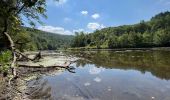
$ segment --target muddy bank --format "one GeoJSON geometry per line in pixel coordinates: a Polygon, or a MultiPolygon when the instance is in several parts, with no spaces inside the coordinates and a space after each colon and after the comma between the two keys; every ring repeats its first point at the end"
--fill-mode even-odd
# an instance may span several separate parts
{"type": "MultiPolygon", "coordinates": [[[[40,66],[38,67],[23,67],[21,66],[17,68],[17,74],[18,78],[14,80],[12,80],[10,85],[9,87],[8,81],[10,77],[11,76],[9,76],[5,78],[1,76],[0,77],[0,100],[4,100],[8,99],[9,100],[21,100],[28,99],[29,95],[32,95],[27,91],[31,89],[28,89],[27,87],[27,83],[32,80],[36,80],[37,79],[43,75],[56,75],[54,74],[60,73],[66,70],[65,68],[57,67],[47,67],[50,66],[54,66],[52,65],[59,66],[64,66],[67,62],[71,62],[69,66],[77,60],[80,59],[72,56],[66,55],[65,55],[61,52],[58,53],[54,52],[49,52],[45,51],[47,52],[42,52],[42,56],[43,58],[39,61],[35,62],[27,61],[19,61],[18,64],[22,64],[27,66],[40,66]]],[[[31,53],[27,53],[27,54],[29,57],[33,57],[36,53],[37,52],[29,52],[31,53]]]]}
{"type": "Polygon", "coordinates": [[[7,79],[2,76],[4,75],[0,75],[0,100],[3,99],[7,98],[6,94],[8,93],[7,89],[8,85],[7,87],[8,83],[7,85],[7,79]]]}

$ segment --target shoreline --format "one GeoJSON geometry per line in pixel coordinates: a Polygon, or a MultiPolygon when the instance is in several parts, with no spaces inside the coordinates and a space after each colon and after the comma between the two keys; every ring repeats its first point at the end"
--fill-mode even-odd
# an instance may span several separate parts
{"type": "MultiPolygon", "coordinates": [[[[3,82],[4,86],[3,85],[1,85],[3,90],[0,90],[3,92],[0,92],[0,96],[3,96],[0,99],[2,99],[6,97],[11,96],[12,98],[12,100],[28,99],[30,98],[28,98],[30,94],[29,89],[31,89],[27,86],[27,82],[32,81],[30,80],[35,80],[42,75],[54,75],[64,71],[65,69],[57,67],[53,68],[44,67],[40,68],[32,67],[18,67],[17,69],[17,73],[19,73],[19,78],[17,80],[13,80],[11,86],[8,86],[8,83],[7,78],[9,77],[4,78],[4,83],[3,81],[0,81],[1,82],[3,82]],[[9,90],[10,90],[12,94],[10,96],[9,93],[10,93],[9,90]],[[12,86],[12,90],[11,88],[12,86]]],[[[36,63],[39,64],[43,63],[48,65],[49,64],[54,64],[54,62],[59,64],[60,65],[61,65],[67,61],[74,61],[81,58],[78,58],[74,56],[70,55],[66,55],[60,51],[60,53],[55,53],[55,51],[49,51],[51,52],[46,51],[45,54],[42,50],[43,54],[42,52],[43,57],[45,57],[43,61],[43,58],[40,62],[36,63]]],[[[166,50],[170,51],[170,47],[160,47],[158,48],[130,48],[112,49],[100,49],[82,50],[85,51],[129,51],[134,50],[138,51],[143,50],[145,51],[150,50],[166,50]]],[[[36,52],[29,52],[27,53],[31,55],[29,56],[33,56],[36,52]]],[[[27,62],[28,66],[30,63],[31,62],[27,62]]],[[[65,51],[67,51],[66,49],[65,51]]],[[[78,49],[77,51],[79,51],[78,49]]],[[[25,63],[24,61],[23,63],[25,63]]]]}
{"type": "Polygon", "coordinates": [[[70,48],[67,50],[74,51],[72,50],[79,51],[120,51],[133,50],[166,50],[170,51],[170,47],[156,47],[142,48],[122,48],[108,49],[104,49],[100,48],[102,49],[92,48],[81,47],[79,48],[70,48]]]}
{"type": "MultiPolygon", "coordinates": [[[[63,66],[66,62],[74,62],[80,58],[77,58],[70,55],[65,55],[62,53],[57,53],[53,52],[49,51],[51,52],[44,52],[42,53],[43,57],[39,62],[33,62],[35,63],[28,61],[21,61],[17,63],[21,63],[25,65],[31,66],[40,65],[40,64],[44,66],[34,67],[25,67],[19,66],[17,69],[17,73],[19,77],[16,79],[12,80],[10,85],[9,86],[8,81],[10,77],[10,75],[9,75],[6,77],[1,77],[2,75],[0,77],[0,83],[3,83],[1,84],[0,85],[0,100],[2,99],[3,100],[9,99],[12,100],[22,100],[29,99],[29,95],[31,94],[29,91],[30,89],[27,84],[29,82],[33,80],[35,80],[42,75],[53,75],[57,74],[66,70],[64,67],[45,67],[47,66],[51,66],[55,64],[58,64],[55,66],[63,66]]],[[[30,56],[35,56],[33,55],[37,52],[28,52],[26,53],[30,56]]],[[[71,64],[73,63],[69,63],[71,64]]]]}

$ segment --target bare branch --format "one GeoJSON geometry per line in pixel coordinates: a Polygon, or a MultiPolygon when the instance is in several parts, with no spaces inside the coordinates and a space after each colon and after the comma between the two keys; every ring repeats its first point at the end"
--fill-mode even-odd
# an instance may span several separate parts
{"type": "Polygon", "coordinates": [[[37,55],[36,54],[34,58],[30,58],[28,57],[23,53],[19,51],[14,51],[19,55],[20,55],[28,60],[33,61],[38,60],[42,58],[41,53],[40,51],[37,55]]]}

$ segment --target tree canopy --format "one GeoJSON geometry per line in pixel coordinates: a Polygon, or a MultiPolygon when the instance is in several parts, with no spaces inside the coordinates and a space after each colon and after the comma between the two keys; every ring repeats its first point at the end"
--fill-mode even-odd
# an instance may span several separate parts
{"type": "MultiPolygon", "coordinates": [[[[2,33],[5,31],[7,31],[10,36],[15,44],[16,49],[18,49],[22,51],[25,50],[45,50],[49,49],[50,50],[54,50],[60,48],[68,47],[72,38],[72,36],[68,36],[56,34],[52,34],[50,33],[37,30],[36,29],[26,28],[23,27],[24,23],[26,23],[27,21],[30,25],[35,26],[35,23],[42,23],[40,19],[41,16],[45,18],[47,18],[46,14],[46,0],[1,0],[0,3],[0,8],[1,6],[0,13],[0,33],[2,33]],[[25,21],[25,19],[27,19],[26,22],[25,21]],[[23,19],[24,17],[24,21],[23,19]]],[[[5,36],[6,35],[0,34],[0,50],[7,49],[9,48],[10,44],[8,40],[5,36]]],[[[59,0],[55,0],[53,1],[57,1],[59,0]]]]}
{"type": "Polygon", "coordinates": [[[140,23],[133,25],[125,25],[117,27],[110,27],[99,30],[96,30],[95,32],[88,34],[82,32],[78,33],[76,33],[76,36],[73,41],[72,46],[73,47],[77,47],[96,48],[105,48],[109,49],[118,48],[126,48],[145,47],[153,47],[166,46],[170,46],[170,12],[166,11],[168,12],[161,13],[151,18],[151,20],[146,22],[145,21],[141,21],[140,23]]]}
{"type": "MultiPolygon", "coordinates": [[[[12,70],[12,74],[15,78],[16,76],[16,69],[17,63],[16,63],[19,57],[20,56],[24,57],[28,59],[30,59],[18,50],[21,49],[22,49],[23,45],[29,41],[30,37],[30,35],[24,33],[26,32],[22,30],[22,29],[24,22],[23,18],[26,18],[30,25],[35,26],[35,22],[37,21],[37,22],[41,23],[40,19],[40,15],[41,16],[46,18],[46,13],[45,15],[46,9],[46,0],[1,0],[0,3],[0,38],[2,42],[0,42],[0,46],[1,45],[3,49],[8,50],[6,49],[10,50],[12,58],[11,61],[10,67],[12,70]],[[18,44],[21,44],[19,47],[18,44]]],[[[3,53],[1,51],[0,53],[3,57],[3,53]]],[[[0,64],[0,67],[4,67],[4,66],[0,64]]]]}

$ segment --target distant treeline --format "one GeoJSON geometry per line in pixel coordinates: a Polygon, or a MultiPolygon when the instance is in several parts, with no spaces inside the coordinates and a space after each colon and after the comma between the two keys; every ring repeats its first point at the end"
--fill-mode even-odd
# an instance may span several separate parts
{"type": "Polygon", "coordinates": [[[128,48],[147,47],[158,47],[165,46],[163,47],[170,46],[170,12],[166,11],[168,12],[161,13],[151,18],[151,20],[146,22],[145,21],[141,21],[140,23],[133,25],[125,25],[117,27],[110,27],[99,30],[97,30],[93,33],[87,34],[83,32],[76,33],[76,35],[72,43],[72,47],[76,47],[95,48],[99,48],[97,49],[103,48],[107,49],[120,48],[128,48]]]}
{"type": "MultiPolygon", "coordinates": [[[[70,44],[73,38],[73,36],[69,35],[63,35],[51,33],[42,31],[35,29],[23,27],[17,32],[11,32],[12,35],[11,35],[18,49],[22,50],[21,51],[25,50],[29,51],[29,50],[33,51],[34,50],[55,50],[61,48],[66,48],[70,47],[70,44]]],[[[9,45],[6,40],[1,34],[0,36],[0,49],[7,48],[8,45],[9,47],[9,45]]]]}
{"type": "Polygon", "coordinates": [[[26,29],[26,30],[29,35],[30,33],[31,39],[30,43],[34,44],[34,47],[33,48],[41,50],[55,50],[61,48],[66,48],[70,46],[71,41],[73,38],[73,36],[69,35],[63,35],[52,33],[42,31],[29,28],[26,29]]]}

